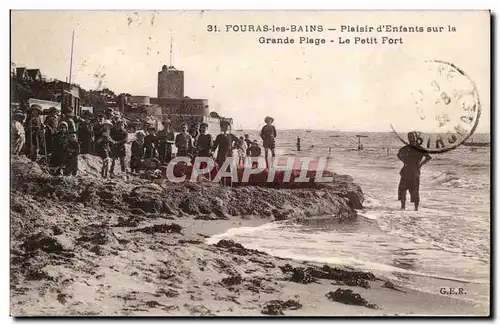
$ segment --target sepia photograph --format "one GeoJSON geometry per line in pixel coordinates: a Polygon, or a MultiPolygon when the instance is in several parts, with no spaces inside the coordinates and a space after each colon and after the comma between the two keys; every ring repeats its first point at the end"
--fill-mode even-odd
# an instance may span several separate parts
{"type": "Polygon", "coordinates": [[[491,317],[491,139],[492,13],[486,10],[347,11],[323,10],[10,10],[10,315],[14,317],[374,317],[491,317]]]}

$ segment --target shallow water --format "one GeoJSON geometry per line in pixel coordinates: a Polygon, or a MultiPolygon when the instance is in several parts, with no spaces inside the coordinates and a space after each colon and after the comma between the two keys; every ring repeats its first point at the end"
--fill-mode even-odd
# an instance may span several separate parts
{"type": "MultiPolygon", "coordinates": [[[[454,286],[467,288],[467,298],[487,302],[489,297],[490,245],[490,147],[473,150],[465,146],[446,153],[433,155],[433,160],[423,167],[421,179],[421,206],[418,212],[413,211],[413,204],[407,203],[406,211],[401,211],[397,199],[398,174],[402,164],[395,156],[402,144],[390,134],[380,133],[370,133],[368,138],[363,139],[364,151],[356,151],[356,143],[343,137],[330,137],[336,132],[306,131],[281,132],[278,155],[295,156],[295,140],[297,133],[302,139],[301,156],[330,156],[329,169],[337,173],[351,175],[361,187],[365,196],[364,209],[360,210],[358,220],[340,223],[328,217],[321,218],[299,224],[289,222],[268,224],[257,228],[245,228],[233,229],[210,240],[215,241],[221,238],[231,238],[251,248],[262,250],[274,255],[302,260],[339,264],[371,270],[413,288],[437,294],[440,287],[454,286]]],[[[489,135],[474,135],[476,141],[489,140],[489,135]]]]}

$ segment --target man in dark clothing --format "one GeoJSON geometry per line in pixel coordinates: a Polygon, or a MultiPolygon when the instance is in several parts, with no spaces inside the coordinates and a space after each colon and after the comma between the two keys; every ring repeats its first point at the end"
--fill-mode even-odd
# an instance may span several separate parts
{"type": "Polygon", "coordinates": [[[125,143],[126,144],[128,140],[128,133],[125,129],[125,124],[123,120],[118,120],[115,127],[112,128],[111,132],[111,136],[114,141],[114,144],[112,152],[112,156],[111,171],[110,173],[112,177],[114,175],[114,171],[116,159],[119,159],[122,173],[126,171],[125,161],[126,153],[125,143]]]}
{"type": "Polygon", "coordinates": [[[152,158],[156,158],[157,154],[157,150],[156,146],[157,140],[156,130],[154,125],[148,125],[147,130],[148,134],[145,136],[144,141],[144,145],[146,150],[145,153],[145,159],[152,158]]]}
{"type": "Polygon", "coordinates": [[[182,123],[181,126],[181,133],[178,134],[175,139],[175,145],[177,148],[177,156],[180,157],[185,157],[189,155],[192,151],[193,149],[193,143],[191,135],[188,132],[188,127],[187,123],[182,123]]]}
{"type": "Polygon", "coordinates": [[[48,153],[52,153],[53,141],[54,136],[57,132],[57,128],[59,123],[58,112],[57,108],[53,107],[52,106],[49,110],[47,117],[46,117],[44,122],[45,128],[45,134],[46,148],[48,153]]]}
{"type": "Polygon", "coordinates": [[[235,135],[228,133],[229,122],[224,120],[220,124],[221,132],[216,138],[212,147],[212,151],[218,149],[216,158],[216,162],[220,168],[222,166],[226,159],[232,157],[232,152],[234,145],[239,139],[235,135]]]}
{"type": "Polygon", "coordinates": [[[35,104],[31,106],[28,112],[28,117],[25,124],[26,138],[27,154],[30,159],[34,161],[38,160],[38,155],[40,150],[43,145],[44,132],[44,127],[42,123],[40,115],[42,114],[42,110],[40,106],[35,104]]]}
{"type": "Polygon", "coordinates": [[[157,144],[156,144],[158,151],[159,159],[162,164],[169,163],[172,157],[172,144],[174,143],[175,135],[171,130],[171,124],[170,119],[162,122],[164,128],[158,132],[157,139],[157,144]]]}
{"type": "Polygon", "coordinates": [[[197,147],[197,156],[202,157],[211,157],[212,155],[211,151],[213,144],[213,140],[211,135],[207,134],[208,124],[203,122],[200,126],[200,135],[198,136],[197,147]]]}
{"type": "Polygon", "coordinates": [[[94,139],[94,127],[91,120],[92,118],[92,113],[88,112],[89,111],[84,111],[81,117],[81,121],[78,125],[78,137],[80,145],[81,154],[87,154],[92,152],[93,143],[94,139]]]}
{"type": "Polygon", "coordinates": [[[277,133],[275,127],[271,124],[273,124],[274,120],[273,118],[269,116],[265,118],[265,120],[266,125],[262,128],[260,135],[263,140],[263,144],[265,155],[266,164],[269,169],[268,155],[268,151],[270,150],[273,158],[275,157],[275,138],[277,137],[277,133]]]}
{"type": "Polygon", "coordinates": [[[404,165],[400,172],[401,178],[398,188],[398,198],[401,202],[401,209],[405,209],[406,199],[406,191],[410,191],[410,201],[414,203],[415,211],[418,211],[419,203],[420,199],[419,196],[420,174],[420,170],[422,166],[431,160],[431,156],[417,142],[417,137],[415,132],[408,132],[408,138],[409,144],[400,149],[397,155],[398,159],[402,161],[404,165]],[[422,161],[423,156],[425,159],[422,161]]]}
{"type": "Polygon", "coordinates": [[[78,141],[76,132],[71,132],[73,133],[69,133],[69,137],[66,145],[65,152],[65,164],[64,175],[68,176],[71,175],[77,175],[78,167],[78,157],[80,150],[80,146],[78,141]]]}

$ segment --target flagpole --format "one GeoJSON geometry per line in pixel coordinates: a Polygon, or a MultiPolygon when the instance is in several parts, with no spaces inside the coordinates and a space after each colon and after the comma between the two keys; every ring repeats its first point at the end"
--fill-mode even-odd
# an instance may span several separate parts
{"type": "Polygon", "coordinates": [[[170,62],[169,66],[172,67],[172,50],[173,36],[171,36],[170,47],[170,56],[169,60],[170,62]]]}
{"type": "Polygon", "coordinates": [[[73,29],[72,35],[71,52],[70,57],[70,61],[69,78],[69,83],[71,86],[72,78],[72,68],[73,56],[74,38],[75,32],[73,29]]]}

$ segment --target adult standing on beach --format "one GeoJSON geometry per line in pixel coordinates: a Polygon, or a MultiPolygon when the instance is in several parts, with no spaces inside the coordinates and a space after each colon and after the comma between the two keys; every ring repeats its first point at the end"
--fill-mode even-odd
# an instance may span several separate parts
{"type": "Polygon", "coordinates": [[[37,160],[41,144],[43,147],[42,139],[44,131],[44,127],[41,120],[42,108],[37,104],[31,106],[28,112],[29,114],[26,124],[25,128],[27,136],[26,143],[28,156],[31,160],[35,161],[37,160]]]}
{"type": "Polygon", "coordinates": [[[162,121],[163,129],[158,132],[157,139],[157,144],[159,159],[162,164],[169,163],[172,157],[172,145],[175,138],[175,134],[171,130],[171,121],[169,120],[162,121]]]}
{"type": "Polygon", "coordinates": [[[269,169],[268,155],[268,151],[270,150],[273,158],[275,157],[275,138],[277,137],[277,133],[274,124],[273,126],[274,119],[271,117],[267,116],[264,120],[266,124],[263,127],[261,131],[260,135],[263,140],[263,144],[265,155],[266,164],[269,169]]]}
{"type": "Polygon", "coordinates": [[[401,202],[401,209],[405,209],[406,201],[406,191],[410,191],[410,201],[414,203],[415,211],[419,211],[418,210],[420,200],[419,196],[420,174],[420,170],[422,166],[432,159],[431,157],[417,141],[417,137],[415,132],[408,132],[408,140],[409,144],[401,148],[397,155],[398,159],[402,161],[404,165],[400,172],[401,177],[398,189],[398,198],[401,202]],[[421,158],[425,158],[423,162],[421,158]]]}
{"type": "Polygon", "coordinates": [[[12,153],[15,155],[20,155],[24,146],[26,138],[25,137],[25,130],[23,124],[25,118],[25,114],[21,111],[17,111],[13,113],[12,132],[12,142],[13,140],[12,149],[12,153]]]}

